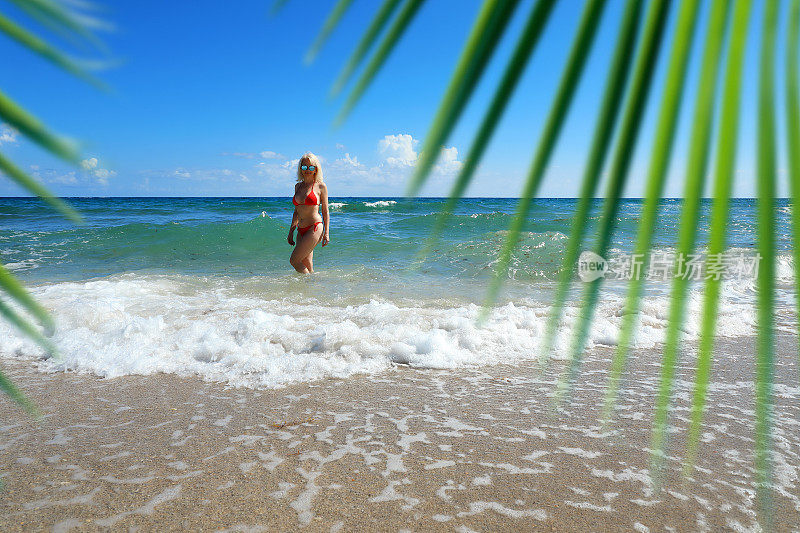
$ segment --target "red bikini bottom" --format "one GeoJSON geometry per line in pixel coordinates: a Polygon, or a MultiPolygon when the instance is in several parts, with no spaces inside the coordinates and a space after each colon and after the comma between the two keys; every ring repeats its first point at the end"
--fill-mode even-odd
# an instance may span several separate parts
{"type": "Polygon", "coordinates": [[[313,228],[313,231],[315,231],[317,225],[322,223],[322,221],[317,221],[311,225],[304,227],[298,227],[298,234],[299,236],[303,236],[308,230],[313,228]]]}

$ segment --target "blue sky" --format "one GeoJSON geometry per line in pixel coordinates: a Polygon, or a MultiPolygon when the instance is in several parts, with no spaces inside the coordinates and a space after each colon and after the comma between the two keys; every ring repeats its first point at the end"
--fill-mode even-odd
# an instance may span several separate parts
{"type": "MultiPolygon", "coordinates": [[[[380,4],[376,1],[356,0],[314,64],[306,66],[302,59],[336,1],[332,0],[290,0],[281,13],[269,17],[270,0],[234,2],[126,0],[100,3],[98,15],[114,29],[98,32],[110,50],[111,67],[96,72],[114,91],[105,94],[59,70],[0,36],[0,89],[57,131],[82,142],[83,168],[66,166],[6,128],[0,129],[0,150],[62,196],[288,196],[293,189],[292,163],[307,149],[321,156],[331,196],[396,196],[404,194],[406,181],[481,4],[476,0],[430,0],[425,4],[401,42],[345,124],[337,129],[331,127],[344,99],[328,100],[328,90],[380,4]]],[[[516,197],[520,193],[584,4],[576,0],[560,1],[482,163],[468,196],[516,197]]],[[[624,1],[609,0],[588,66],[539,195],[547,197],[571,197],[577,193],[624,1]]],[[[445,196],[463,160],[533,1],[521,1],[513,24],[452,136],[423,195],[445,196]]],[[[755,183],[755,120],[757,70],[762,4],[756,0],[748,44],[735,194],[752,197],[755,183]]],[[[678,2],[674,2],[665,45],[625,194],[637,198],[643,193],[655,120],[678,2]]],[[[666,195],[680,197],[697,79],[697,61],[692,61],[666,195]]],[[[98,55],[65,44],[4,2],[0,9],[14,20],[64,46],[73,56],[98,60],[98,55]]],[[[778,41],[778,110],[781,117],[784,26],[778,41]]],[[[23,194],[10,180],[0,178],[0,195],[23,194]]],[[[709,2],[704,2],[698,35],[704,35],[709,2]]],[[[784,158],[779,159],[779,181],[787,181],[784,158]]],[[[693,57],[699,57],[703,42],[696,37],[693,57]]],[[[779,139],[785,135],[783,122],[779,120],[779,139]]]]}

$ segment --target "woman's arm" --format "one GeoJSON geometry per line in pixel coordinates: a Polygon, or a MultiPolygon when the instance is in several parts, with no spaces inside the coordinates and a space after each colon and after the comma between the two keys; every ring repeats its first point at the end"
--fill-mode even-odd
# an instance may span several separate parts
{"type": "Polygon", "coordinates": [[[293,236],[294,231],[298,224],[298,218],[299,220],[298,214],[296,208],[295,208],[292,219],[287,240],[287,242],[291,245],[295,244],[293,236]]]}
{"type": "Polygon", "coordinates": [[[322,208],[323,226],[324,226],[322,240],[322,245],[323,247],[328,244],[329,240],[329,228],[330,222],[328,201],[328,197],[327,186],[324,184],[320,184],[320,192],[322,208]]]}

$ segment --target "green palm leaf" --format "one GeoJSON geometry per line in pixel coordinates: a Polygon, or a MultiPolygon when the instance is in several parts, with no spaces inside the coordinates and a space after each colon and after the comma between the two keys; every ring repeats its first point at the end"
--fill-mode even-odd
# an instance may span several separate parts
{"type": "Polygon", "coordinates": [[[49,331],[53,331],[54,325],[52,319],[49,315],[28,293],[21,284],[6,268],[0,265],[0,286],[4,291],[38,319],[43,326],[49,331]]]}
{"type": "Polygon", "coordinates": [[[41,146],[48,151],[62,158],[74,163],[78,163],[78,152],[73,144],[50,133],[42,123],[23,109],[0,91],[0,118],[14,128],[18,130],[24,135],[41,146]]]}
{"type": "Polygon", "coordinates": [[[339,0],[331,13],[324,23],[323,27],[307,53],[304,61],[308,64],[313,62],[324,44],[340,21],[343,16],[352,3],[352,0],[339,0]]]}
{"type": "Polygon", "coordinates": [[[762,34],[759,94],[759,119],[757,191],[758,197],[758,250],[760,261],[757,279],[758,344],[755,386],[755,460],[759,509],[766,521],[766,529],[771,531],[770,522],[773,514],[770,496],[772,473],[771,463],[769,458],[771,425],[774,346],[774,325],[773,320],[775,273],[774,219],[775,213],[775,149],[774,86],[774,51],[777,28],[777,2],[766,1],[762,34]]]}
{"type": "MultiPolygon", "coordinates": [[[[652,76],[662,39],[670,1],[657,1],[650,4],[646,20],[644,33],[638,49],[633,79],[626,101],[626,105],[611,170],[599,231],[599,241],[595,250],[598,255],[605,256],[611,238],[618,209],[620,197],[626,181],[628,168],[641,124],[641,117],[652,80],[652,76]]],[[[590,323],[597,303],[599,290],[602,278],[588,283],[583,297],[579,321],[570,351],[567,366],[558,384],[554,400],[557,404],[563,399],[579,369],[590,323]]]]}
{"type": "Polygon", "coordinates": [[[572,222],[569,239],[562,263],[558,284],[546,325],[542,350],[539,356],[541,369],[545,367],[552,352],[556,329],[561,318],[566,297],[589,216],[589,209],[600,183],[601,172],[611,141],[625,86],[630,70],[631,61],[642,4],[639,0],[629,0],[621,23],[617,45],[613,55],[602,103],[589,155],[582,179],[579,199],[572,222]]]}
{"type": "Polygon", "coordinates": [[[0,153],[0,170],[10,178],[21,186],[47,203],[66,218],[75,223],[82,223],[83,220],[79,213],[72,208],[65,202],[57,197],[53,196],[45,187],[25,173],[0,153]]]}
{"type": "MultiPolygon", "coordinates": [[[[541,34],[553,3],[539,2],[532,10],[500,83],[471,147],[463,166],[452,188],[447,202],[440,212],[425,244],[419,254],[420,259],[426,256],[434,246],[457,202],[463,195],[485,150],[513,92],[522,75],[541,34]]],[[[554,142],[556,124],[560,125],[560,120],[565,114],[598,26],[598,21],[605,5],[605,0],[588,0],[585,6],[569,62],[562,76],[556,103],[552,108],[558,112],[550,121],[555,125],[545,130],[549,133],[550,147],[554,142]]]]}
{"type": "MultiPolygon", "coordinates": [[[[716,0],[712,5],[706,44],[697,91],[697,100],[687,167],[686,180],[676,256],[676,273],[671,291],[666,340],[662,360],[660,380],[656,401],[653,434],[651,446],[653,457],[653,473],[659,478],[666,445],[667,427],[671,392],[678,355],[678,344],[685,311],[686,295],[690,279],[678,273],[683,258],[689,257],[693,252],[696,244],[697,222],[700,215],[700,203],[704,188],[709,148],[714,97],[716,89],[720,59],[730,4],[725,0],[716,0]]],[[[628,322],[626,336],[626,344],[630,336],[632,324],[628,322]]],[[[647,223],[655,225],[655,217],[651,215],[647,223]]],[[[653,232],[646,230],[648,240],[653,232]]]]}
{"type": "MultiPolygon", "coordinates": [[[[458,120],[493,53],[518,4],[518,0],[486,0],[483,5],[460,58],[458,64],[428,133],[417,163],[414,174],[409,185],[409,194],[414,195],[418,192],[437,159],[442,146],[458,120]]],[[[535,9],[545,19],[553,5],[553,0],[539,0],[535,9]]]]}
{"type": "MultiPolygon", "coordinates": [[[[73,144],[53,134],[38,120],[0,91],[0,119],[49,152],[72,163],[78,163],[78,152],[73,144]]],[[[61,5],[51,0],[11,0],[32,16],[68,38],[75,35],[103,48],[87,26],[90,19],[75,15],[61,5]]],[[[73,61],[41,39],[4,17],[0,14],[0,32],[66,71],[98,87],[105,87],[73,61]]],[[[81,217],[64,202],[58,199],[43,186],[20,169],[0,153],[0,171],[28,191],[36,195],[64,216],[74,222],[82,222],[81,217]]],[[[11,273],[0,265],[0,289],[40,321],[49,335],[54,328],[52,318],[27,292],[11,273]]],[[[0,314],[28,337],[38,344],[51,356],[57,353],[54,345],[42,335],[38,329],[0,299],[0,314]]],[[[31,413],[36,413],[35,408],[15,386],[0,371],[0,389],[31,413]]]]}
{"type": "Polygon", "coordinates": [[[270,11],[273,16],[278,14],[288,2],[290,0],[275,0],[272,5],[270,11]]]}
{"type": "Polygon", "coordinates": [[[357,83],[334,122],[336,126],[341,125],[352,110],[388,57],[390,53],[405,31],[425,0],[406,0],[406,1],[397,18],[388,31],[357,83]]]}
{"type": "Polygon", "coordinates": [[[531,205],[532,198],[538,195],[538,189],[541,184],[548,163],[570,105],[593,38],[599,22],[592,12],[592,6],[587,6],[578,36],[575,41],[556,96],[546,123],[535,155],[525,182],[515,214],[498,257],[496,266],[481,313],[481,319],[485,318],[491,305],[495,302],[501,286],[506,276],[512,253],[516,245],[531,205]]]}
{"type": "Polygon", "coordinates": [[[104,84],[89,74],[74,62],[39,38],[27,31],[0,14],[0,31],[18,42],[22,45],[63,69],[101,89],[107,89],[104,84]]]}
{"type": "MultiPolygon", "coordinates": [[[[727,62],[723,98],[721,108],[711,219],[708,253],[711,258],[724,252],[728,220],[729,204],[733,180],[738,128],[742,69],[751,4],[751,0],[739,0],[735,8],[727,62]]],[[[710,378],[712,352],[721,284],[721,280],[712,276],[706,279],[702,312],[696,374],[691,411],[691,419],[687,442],[687,459],[684,471],[687,475],[692,469],[699,440],[707,389],[710,378]]]]}
{"type": "Polygon", "coordinates": [[[9,0],[28,14],[52,30],[68,39],[75,35],[102,51],[106,50],[104,43],[93,34],[87,26],[88,18],[78,16],[58,2],[51,0],[9,0]]]}
{"type": "Polygon", "coordinates": [[[385,0],[378,12],[337,79],[333,85],[330,94],[331,98],[336,97],[341,91],[353,73],[364,58],[377,39],[378,35],[389,20],[392,14],[401,1],[399,0],[385,0]]]}

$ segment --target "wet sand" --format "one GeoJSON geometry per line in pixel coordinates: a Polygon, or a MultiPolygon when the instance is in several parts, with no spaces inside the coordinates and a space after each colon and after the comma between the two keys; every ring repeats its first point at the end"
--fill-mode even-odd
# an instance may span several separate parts
{"type": "MultiPolygon", "coordinates": [[[[107,379],[86,375],[38,372],[31,361],[4,361],[3,368],[43,411],[41,420],[32,420],[4,396],[0,401],[0,531],[138,530],[317,531],[379,530],[384,531],[709,531],[757,529],[753,465],[753,339],[727,339],[719,342],[709,408],[696,469],[688,481],[680,477],[693,373],[689,353],[679,369],[665,489],[654,493],[648,474],[652,411],[659,370],[656,350],[638,350],[632,359],[613,427],[605,434],[598,423],[611,348],[599,348],[589,354],[570,401],[557,411],[550,410],[554,379],[564,362],[554,360],[551,372],[540,378],[533,363],[441,371],[399,367],[379,375],[327,380],[272,390],[231,389],[222,384],[171,375],[135,376],[107,379]]],[[[779,532],[800,528],[800,406],[796,338],[781,336],[776,364],[775,413],[775,519],[779,532]]]]}

